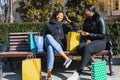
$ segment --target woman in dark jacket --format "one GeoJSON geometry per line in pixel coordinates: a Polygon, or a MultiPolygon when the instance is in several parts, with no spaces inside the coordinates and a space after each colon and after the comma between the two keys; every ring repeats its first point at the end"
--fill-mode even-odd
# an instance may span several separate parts
{"type": "Polygon", "coordinates": [[[66,34],[71,30],[69,26],[68,28],[68,26],[64,24],[64,20],[65,20],[70,23],[72,27],[71,28],[76,31],[77,29],[74,22],[73,22],[66,17],[62,11],[56,11],[53,15],[49,23],[47,24],[46,24],[44,32],[45,40],[45,47],[47,51],[48,56],[46,57],[48,58],[47,63],[47,74],[48,72],[47,76],[47,80],[52,80],[51,76],[52,68],[53,70],[54,61],[54,57],[55,53],[57,53],[61,55],[65,60],[64,64],[62,64],[66,67],[64,68],[68,68],[68,67],[72,61],[72,60],[65,55],[64,51],[66,47],[66,43],[65,34],[66,34]]]}
{"type": "Polygon", "coordinates": [[[80,44],[79,49],[79,51],[81,55],[82,58],[78,69],[77,71],[73,73],[74,74],[67,79],[68,80],[80,80],[80,76],[79,76],[81,73],[86,64],[90,61],[91,57],[91,55],[101,51],[105,49],[106,47],[105,32],[105,23],[102,17],[95,11],[95,7],[91,5],[87,5],[84,10],[84,13],[86,18],[83,24],[83,31],[81,33],[82,37],[82,41],[84,41],[80,44]]]}

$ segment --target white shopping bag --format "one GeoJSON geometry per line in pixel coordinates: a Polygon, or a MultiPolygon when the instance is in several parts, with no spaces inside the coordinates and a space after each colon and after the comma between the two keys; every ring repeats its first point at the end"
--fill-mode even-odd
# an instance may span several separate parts
{"type": "Polygon", "coordinates": [[[35,40],[37,48],[37,52],[43,52],[44,51],[43,46],[43,36],[35,36],[35,40]]]}

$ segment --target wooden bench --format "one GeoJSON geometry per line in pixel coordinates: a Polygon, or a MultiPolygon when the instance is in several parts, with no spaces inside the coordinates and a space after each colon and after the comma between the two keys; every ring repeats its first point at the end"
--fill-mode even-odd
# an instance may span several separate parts
{"type": "MultiPolygon", "coordinates": [[[[1,52],[0,54],[0,58],[6,58],[21,57],[26,57],[32,54],[39,54],[40,56],[44,56],[42,55],[46,56],[46,52],[44,52],[41,54],[37,52],[36,53],[30,52],[29,48],[28,39],[27,38],[29,37],[27,37],[30,32],[19,32],[17,33],[9,33],[8,38],[8,48],[7,52],[1,52]]],[[[101,56],[102,54],[102,60],[106,60],[105,59],[104,55],[108,55],[108,60],[110,75],[114,74],[113,73],[112,66],[112,53],[113,55],[112,50],[112,46],[111,42],[108,42],[108,50],[104,50],[96,54],[97,56],[100,55],[101,56]]],[[[63,51],[65,52],[67,56],[78,56],[78,52],[74,51],[70,52],[71,51],[63,51]]],[[[40,34],[38,33],[40,32],[31,32],[34,33],[36,35],[40,34]]],[[[56,54],[56,56],[61,56],[58,54],[56,54]]],[[[12,63],[11,66],[12,68],[12,63]]]]}

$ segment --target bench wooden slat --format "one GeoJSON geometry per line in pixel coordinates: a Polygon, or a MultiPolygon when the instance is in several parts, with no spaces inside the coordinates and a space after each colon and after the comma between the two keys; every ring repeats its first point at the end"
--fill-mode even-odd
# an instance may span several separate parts
{"type": "Polygon", "coordinates": [[[19,36],[10,36],[10,39],[27,39],[29,37],[25,36],[21,36],[23,35],[19,36]]]}
{"type": "Polygon", "coordinates": [[[27,37],[26,39],[21,38],[23,39],[11,39],[8,41],[13,42],[25,41],[28,41],[27,37]]]}
{"type": "Polygon", "coordinates": [[[10,48],[9,51],[29,51],[29,48],[27,46],[26,48],[24,47],[25,48],[19,47],[15,48],[10,48]]]}
{"type": "MultiPolygon", "coordinates": [[[[47,55],[47,52],[35,52],[33,53],[34,52],[29,52],[25,51],[27,52],[23,51],[25,52],[20,51],[22,52],[18,51],[19,52],[15,51],[10,52],[12,51],[8,52],[1,52],[0,54],[0,58],[3,57],[25,57],[32,54],[42,55],[46,56],[44,55],[47,55]]],[[[69,55],[74,56],[78,56],[79,55],[77,51],[71,51],[73,52],[65,51],[64,51],[66,55],[67,55],[71,56],[69,55]]],[[[108,54],[108,51],[106,50],[104,50],[100,52],[95,55],[99,55],[99,56],[103,54],[108,54]]],[[[60,54],[55,54],[55,56],[60,56],[60,54]]]]}
{"type": "Polygon", "coordinates": [[[1,52],[0,54],[0,58],[5,57],[24,57],[34,54],[31,52],[1,52]]]}
{"type": "Polygon", "coordinates": [[[9,33],[9,35],[26,35],[31,33],[38,34],[40,33],[38,32],[20,32],[16,33],[9,33]]]}
{"type": "Polygon", "coordinates": [[[98,56],[100,56],[104,54],[104,55],[109,54],[109,51],[107,50],[103,50],[95,54],[98,56]]]}
{"type": "Polygon", "coordinates": [[[17,50],[15,51],[22,50],[24,51],[25,49],[25,51],[30,49],[28,48],[30,47],[25,46],[27,47],[19,47],[15,46],[17,47],[11,47],[9,48],[10,52],[12,50],[17,50]]]}
{"type": "Polygon", "coordinates": [[[9,43],[9,45],[28,45],[28,42],[11,42],[13,43],[9,43]]]}
{"type": "Polygon", "coordinates": [[[14,45],[12,46],[11,44],[10,48],[22,48],[20,47],[24,48],[28,48],[30,46],[28,45],[14,45]]]}

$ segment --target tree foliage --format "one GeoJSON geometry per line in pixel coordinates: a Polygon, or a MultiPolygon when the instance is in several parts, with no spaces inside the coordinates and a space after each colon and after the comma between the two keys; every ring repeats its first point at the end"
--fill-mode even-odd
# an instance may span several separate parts
{"type": "Polygon", "coordinates": [[[49,0],[43,0],[45,1],[39,0],[40,1],[36,0],[32,0],[28,1],[25,1],[27,2],[21,1],[19,3],[20,7],[17,8],[17,11],[20,12],[21,16],[22,19],[27,22],[40,22],[47,21],[47,18],[50,17],[51,13],[50,12],[50,6],[46,4],[50,3],[49,2],[49,0]]]}
{"type": "Polygon", "coordinates": [[[75,20],[79,22],[81,22],[83,20],[82,17],[82,13],[84,6],[88,4],[92,4],[95,5],[96,1],[97,0],[28,0],[26,1],[20,1],[19,3],[20,7],[17,8],[17,11],[20,12],[21,16],[22,19],[27,22],[45,22],[49,21],[50,18],[52,14],[55,10],[63,10],[70,18],[75,20]]]}

